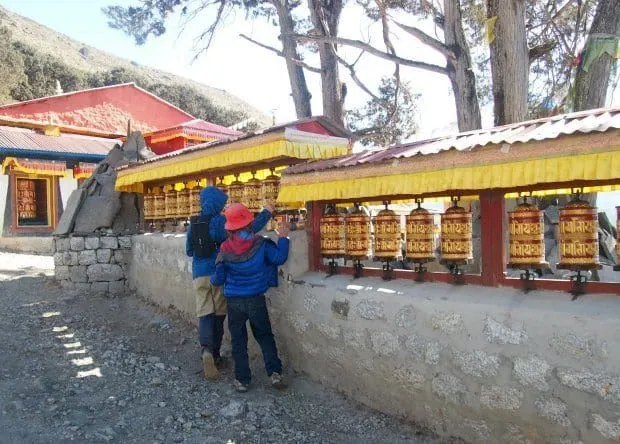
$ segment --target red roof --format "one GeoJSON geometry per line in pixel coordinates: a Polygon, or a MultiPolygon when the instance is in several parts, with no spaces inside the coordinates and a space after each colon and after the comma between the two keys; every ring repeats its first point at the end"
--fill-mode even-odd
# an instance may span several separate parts
{"type": "Polygon", "coordinates": [[[218,139],[227,139],[243,135],[244,133],[202,120],[198,119],[194,119],[172,127],[158,130],[146,135],[155,138],[168,134],[184,134],[189,136],[193,135],[214,137],[218,139]]]}
{"type": "Polygon", "coordinates": [[[138,87],[132,83],[105,87],[89,89],[2,106],[0,106],[0,115],[62,125],[80,127],[122,135],[127,134],[127,124],[130,120],[132,130],[150,132],[175,126],[196,118],[160,98],[138,87]]]}

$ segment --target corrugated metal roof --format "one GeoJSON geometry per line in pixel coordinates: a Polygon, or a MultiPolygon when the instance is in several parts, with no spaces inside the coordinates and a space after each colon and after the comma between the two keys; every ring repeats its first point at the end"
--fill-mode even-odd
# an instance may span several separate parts
{"type": "Polygon", "coordinates": [[[561,135],[568,135],[576,133],[603,132],[613,128],[620,129],[620,107],[615,108],[597,109],[567,114],[486,129],[477,130],[441,137],[414,142],[380,150],[365,151],[337,158],[305,163],[288,168],[285,174],[297,174],[367,164],[384,162],[401,158],[409,158],[419,155],[435,154],[452,149],[463,151],[470,150],[490,144],[511,144],[554,139],[561,135]]]}
{"type": "Polygon", "coordinates": [[[121,143],[117,140],[75,135],[62,135],[58,137],[42,135],[31,130],[20,129],[9,127],[0,127],[0,154],[4,151],[8,150],[27,151],[43,151],[51,153],[58,153],[60,158],[65,154],[107,155],[116,143],[121,143]]]}

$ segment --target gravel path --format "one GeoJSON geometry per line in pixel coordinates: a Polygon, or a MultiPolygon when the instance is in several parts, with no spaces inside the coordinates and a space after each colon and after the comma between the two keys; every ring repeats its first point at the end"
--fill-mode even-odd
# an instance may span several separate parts
{"type": "Polygon", "coordinates": [[[53,261],[50,257],[18,255],[0,252],[0,340],[3,354],[0,369],[0,443],[125,442],[133,443],[174,442],[203,443],[324,443],[440,443],[436,439],[424,435],[415,428],[359,406],[331,391],[302,377],[289,377],[289,390],[278,393],[269,387],[263,371],[257,368],[251,391],[245,395],[233,392],[231,370],[225,371],[223,380],[213,383],[202,379],[194,329],[179,319],[160,313],[154,308],[132,297],[121,299],[107,299],[64,294],[53,281],[53,261]]]}

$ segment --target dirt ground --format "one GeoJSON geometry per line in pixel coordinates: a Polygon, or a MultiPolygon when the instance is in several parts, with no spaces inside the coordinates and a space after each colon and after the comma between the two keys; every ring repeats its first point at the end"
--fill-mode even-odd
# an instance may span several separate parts
{"type": "Polygon", "coordinates": [[[207,382],[202,377],[195,328],[172,315],[163,313],[133,297],[114,299],[64,293],[53,281],[53,262],[51,257],[0,253],[0,339],[2,355],[0,370],[0,443],[126,442],[131,443],[228,443],[437,443],[442,442],[412,426],[360,406],[327,389],[300,376],[286,374],[289,388],[281,393],[270,388],[263,368],[253,368],[254,379],[249,393],[239,394],[232,389],[232,368],[225,370],[221,381],[207,382]]]}

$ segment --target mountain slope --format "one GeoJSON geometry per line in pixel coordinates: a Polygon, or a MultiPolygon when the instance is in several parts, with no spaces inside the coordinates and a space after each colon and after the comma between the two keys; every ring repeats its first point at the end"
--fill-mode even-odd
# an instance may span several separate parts
{"type": "Polygon", "coordinates": [[[14,13],[0,5],[0,24],[10,30],[14,41],[20,42],[32,47],[42,54],[48,54],[59,58],[71,68],[81,71],[93,73],[108,71],[122,67],[153,83],[159,83],[167,85],[186,86],[197,90],[212,101],[214,105],[230,110],[241,111],[246,115],[255,119],[257,124],[261,127],[269,126],[272,120],[264,113],[224,90],[215,88],[166,72],[138,65],[134,62],[109,54],[70,38],[34,21],[14,13]]]}

